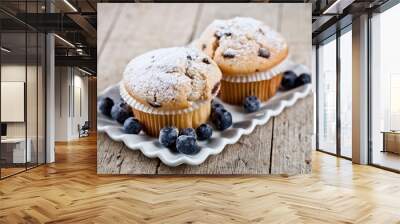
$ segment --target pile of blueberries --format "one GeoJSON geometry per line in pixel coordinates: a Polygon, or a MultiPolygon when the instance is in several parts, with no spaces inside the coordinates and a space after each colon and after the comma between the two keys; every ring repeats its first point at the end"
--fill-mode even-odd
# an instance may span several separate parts
{"type": "Polygon", "coordinates": [[[142,129],[142,126],[139,121],[135,118],[134,117],[131,107],[125,102],[121,100],[121,101],[116,104],[114,104],[114,102],[111,98],[107,97],[101,99],[98,106],[101,113],[117,121],[118,123],[123,124],[123,128],[125,133],[132,134],[139,134],[142,129]]]}
{"type": "MultiPolygon", "coordinates": [[[[197,143],[197,140],[201,141],[209,139],[212,135],[213,131],[213,127],[211,125],[204,123],[195,129],[191,128],[187,128],[179,130],[174,127],[166,127],[161,129],[158,142],[174,151],[190,155],[196,154],[201,150],[197,143]]],[[[101,113],[117,121],[118,123],[123,124],[123,129],[125,133],[132,134],[139,134],[143,128],[139,121],[133,115],[131,107],[125,102],[121,101],[115,104],[111,98],[105,97],[100,100],[98,106],[101,113]]],[[[212,105],[211,120],[217,130],[224,130],[228,128],[232,125],[232,114],[226,110],[222,104],[213,102],[212,105]]]]}
{"type": "MultiPolygon", "coordinates": [[[[283,77],[281,83],[281,88],[283,91],[287,91],[309,83],[311,83],[311,77],[308,73],[303,73],[298,76],[297,75],[294,71],[289,70],[283,73],[283,77]]],[[[246,97],[243,103],[244,110],[249,113],[254,112],[260,109],[261,102],[260,101],[256,96],[250,96],[246,97]]]]}
{"type": "MultiPolygon", "coordinates": [[[[159,142],[166,147],[170,148],[172,151],[176,151],[184,154],[191,155],[196,154],[200,151],[200,147],[197,143],[198,140],[203,141],[208,139],[212,137],[213,131],[213,127],[205,122],[195,129],[191,128],[186,128],[179,130],[174,127],[166,127],[161,129],[159,137],[159,142]]],[[[211,120],[214,125],[216,129],[221,131],[229,128],[232,124],[232,116],[230,112],[225,109],[223,105],[219,103],[213,102],[211,112],[211,120]]]]}
{"type": "Polygon", "coordinates": [[[197,129],[190,128],[186,128],[179,130],[174,127],[165,127],[160,130],[159,141],[164,146],[169,148],[173,151],[179,152],[185,154],[192,155],[197,153],[201,150],[197,143],[197,140],[205,140],[209,139],[212,135],[213,130],[211,126],[207,124],[201,124],[197,129]]]}
{"type": "Polygon", "coordinates": [[[283,74],[283,78],[281,82],[281,89],[285,91],[293,89],[306,84],[311,83],[311,76],[308,74],[307,73],[303,73],[298,76],[297,75],[294,71],[288,70],[290,71],[285,71],[283,74]]]}

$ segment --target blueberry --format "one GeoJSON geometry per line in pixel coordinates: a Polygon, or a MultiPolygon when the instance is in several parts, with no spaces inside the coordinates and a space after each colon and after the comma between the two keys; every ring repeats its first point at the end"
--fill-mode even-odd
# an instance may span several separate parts
{"type": "Polygon", "coordinates": [[[100,112],[105,115],[107,116],[111,116],[111,110],[114,104],[113,100],[111,98],[107,97],[105,97],[100,100],[98,104],[100,112]]]}
{"type": "Polygon", "coordinates": [[[287,71],[283,73],[283,77],[281,82],[281,86],[283,90],[289,90],[294,88],[297,87],[296,84],[297,75],[292,71],[287,71]]]}
{"type": "Polygon", "coordinates": [[[232,116],[230,112],[223,108],[221,110],[220,108],[215,110],[212,120],[218,130],[224,130],[228,128],[232,125],[232,116]]]}
{"type": "Polygon", "coordinates": [[[311,83],[311,77],[310,75],[306,73],[301,73],[303,74],[299,74],[301,75],[297,77],[296,81],[296,85],[297,87],[303,85],[310,83],[311,83]]]}
{"type": "Polygon", "coordinates": [[[123,124],[125,120],[133,115],[131,108],[126,103],[122,102],[119,103],[114,105],[111,110],[111,117],[116,120],[120,123],[123,124]]]}
{"type": "Polygon", "coordinates": [[[211,108],[213,111],[218,108],[224,108],[224,106],[223,105],[219,103],[213,102],[211,106],[211,108]]]}
{"type": "Polygon", "coordinates": [[[196,131],[192,128],[183,128],[185,129],[181,129],[179,133],[179,135],[184,135],[193,136],[194,138],[198,137],[196,135],[196,131]]]}
{"type": "Polygon", "coordinates": [[[206,64],[210,64],[210,60],[209,62],[208,58],[204,58],[203,57],[202,62],[206,64]]]}
{"type": "Polygon", "coordinates": [[[128,111],[129,111],[129,113],[131,117],[134,116],[132,110],[132,109],[127,103],[122,101],[121,107],[128,111]]]}
{"type": "Polygon", "coordinates": [[[176,140],[178,137],[178,129],[174,127],[165,127],[160,130],[159,138],[159,142],[166,147],[168,147],[170,148],[175,146],[176,140]]]}
{"type": "Polygon", "coordinates": [[[222,104],[213,102],[211,105],[211,117],[212,121],[215,113],[215,111],[222,109],[224,109],[224,106],[222,104]]]}
{"type": "Polygon", "coordinates": [[[232,51],[226,50],[228,51],[223,52],[222,55],[224,58],[234,58],[235,57],[235,53],[232,51]]]}
{"type": "Polygon", "coordinates": [[[249,96],[247,97],[246,97],[243,104],[245,111],[250,113],[259,110],[261,102],[260,101],[256,96],[249,96]]]}
{"type": "Polygon", "coordinates": [[[211,126],[207,124],[202,124],[196,129],[197,139],[200,140],[206,140],[210,138],[212,136],[213,130],[211,126]]]}
{"type": "Polygon", "coordinates": [[[197,144],[196,139],[192,136],[184,135],[182,135],[178,137],[176,141],[176,148],[178,152],[185,154],[192,155],[197,153],[200,151],[200,147],[197,144]]]}
{"type": "Polygon", "coordinates": [[[125,132],[129,134],[137,134],[142,130],[142,126],[137,119],[133,118],[134,117],[129,117],[129,118],[125,120],[123,127],[125,132]]]}
{"type": "Polygon", "coordinates": [[[266,58],[269,58],[270,56],[270,51],[266,48],[260,48],[258,52],[258,56],[266,58]]]}

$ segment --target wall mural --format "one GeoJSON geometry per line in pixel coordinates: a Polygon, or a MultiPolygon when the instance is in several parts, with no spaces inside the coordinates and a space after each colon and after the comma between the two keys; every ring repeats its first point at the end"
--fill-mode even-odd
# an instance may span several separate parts
{"type": "Polygon", "coordinates": [[[298,174],[311,172],[311,137],[313,129],[313,101],[310,71],[311,57],[311,4],[211,4],[98,4],[98,11],[98,154],[98,174],[105,174],[298,174]]]}

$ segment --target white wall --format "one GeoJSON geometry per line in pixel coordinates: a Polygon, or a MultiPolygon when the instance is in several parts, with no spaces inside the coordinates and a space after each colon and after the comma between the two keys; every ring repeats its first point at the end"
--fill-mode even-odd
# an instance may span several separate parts
{"type": "Polygon", "coordinates": [[[77,138],[78,138],[79,133],[78,132],[78,125],[83,125],[85,121],[88,121],[88,80],[87,76],[84,77],[79,74],[83,74],[81,73],[78,74],[80,75],[76,75],[76,69],[75,72],[73,85],[75,90],[71,93],[74,95],[70,97],[75,101],[70,104],[74,105],[71,111],[72,111],[71,127],[71,131],[70,135],[72,139],[77,138]]]}
{"type": "Polygon", "coordinates": [[[88,78],[75,68],[69,67],[56,67],[55,109],[55,141],[67,141],[76,139],[79,137],[78,128],[78,124],[81,125],[88,120],[88,78]]]}
{"type": "Polygon", "coordinates": [[[68,113],[68,102],[69,98],[68,93],[69,92],[68,88],[70,81],[69,83],[68,67],[56,67],[55,70],[55,141],[64,141],[68,140],[68,119],[69,114],[68,113]]]}

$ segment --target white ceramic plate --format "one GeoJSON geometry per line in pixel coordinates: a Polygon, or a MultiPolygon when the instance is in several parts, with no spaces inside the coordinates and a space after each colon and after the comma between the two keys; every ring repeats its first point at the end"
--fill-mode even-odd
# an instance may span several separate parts
{"type": "MultiPolygon", "coordinates": [[[[284,109],[293,105],[300,99],[305,97],[312,92],[312,88],[311,83],[286,92],[279,91],[276,95],[267,102],[263,103],[259,111],[252,113],[246,113],[242,107],[222,103],[227,110],[231,112],[233,121],[233,125],[229,128],[223,131],[214,130],[212,138],[206,141],[198,141],[199,145],[201,149],[199,153],[195,155],[187,155],[173,152],[159,143],[157,138],[151,137],[142,132],[138,135],[123,133],[122,125],[108,117],[103,115],[98,111],[98,131],[106,133],[110,138],[116,141],[122,141],[130,150],[140,150],[146,156],[150,158],[159,158],[165,165],[172,166],[177,166],[182,164],[195,165],[201,165],[209,156],[221,153],[226,145],[236,143],[242,135],[250,135],[257,125],[263,125],[267,123],[271,117],[276,116],[281,113],[284,109]]],[[[120,100],[119,89],[119,84],[108,88],[99,95],[98,99],[107,96],[113,99],[115,102],[120,100]]],[[[305,72],[309,73],[309,71],[304,65],[294,65],[292,69],[298,74],[305,72]]]]}

